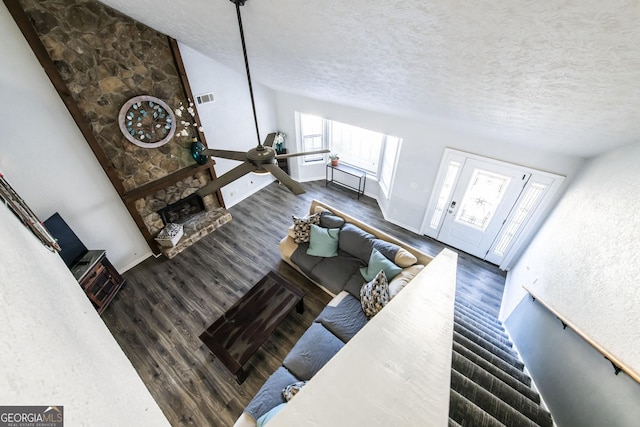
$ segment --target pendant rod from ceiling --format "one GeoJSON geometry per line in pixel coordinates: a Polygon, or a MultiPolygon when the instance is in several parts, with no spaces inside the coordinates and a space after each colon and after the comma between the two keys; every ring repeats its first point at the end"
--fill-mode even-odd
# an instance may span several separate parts
{"type": "Polygon", "coordinates": [[[258,124],[255,104],[250,71],[247,52],[245,40],[243,30],[240,8],[241,5],[244,5],[245,0],[231,0],[236,6],[237,16],[241,39],[243,51],[245,65],[248,83],[249,88],[254,120],[258,142],[258,147],[262,147],[258,124]]]}

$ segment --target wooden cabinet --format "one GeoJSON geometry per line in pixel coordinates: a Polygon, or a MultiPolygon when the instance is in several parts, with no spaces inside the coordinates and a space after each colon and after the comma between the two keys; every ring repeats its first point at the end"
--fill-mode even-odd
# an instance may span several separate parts
{"type": "MultiPolygon", "coordinates": [[[[289,174],[288,159],[289,158],[286,158],[282,159],[277,159],[277,163],[280,168],[286,173],[289,174]]],[[[277,154],[287,154],[287,149],[282,149],[278,151],[277,150],[277,154]]]]}
{"type": "Polygon", "coordinates": [[[91,250],[79,261],[73,266],[71,270],[86,294],[100,315],[101,315],[124,284],[125,281],[109,261],[104,250],[91,250]]]}

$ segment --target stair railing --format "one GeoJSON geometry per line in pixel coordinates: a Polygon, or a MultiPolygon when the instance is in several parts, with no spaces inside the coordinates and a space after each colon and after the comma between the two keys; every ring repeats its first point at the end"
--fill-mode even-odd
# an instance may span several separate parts
{"type": "Polygon", "coordinates": [[[640,383],[640,373],[627,365],[614,355],[602,346],[589,337],[589,336],[574,324],[568,320],[552,307],[541,299],[534,293],[526,287],[522,286],[525,291],[530,295],[533,301],[537,301],[550,312],[559,319],[562,324],[564,330],[568,326],[583,339],[598,351],[612,364],[616,375],[623,371],[637,382],[640,383]]]}

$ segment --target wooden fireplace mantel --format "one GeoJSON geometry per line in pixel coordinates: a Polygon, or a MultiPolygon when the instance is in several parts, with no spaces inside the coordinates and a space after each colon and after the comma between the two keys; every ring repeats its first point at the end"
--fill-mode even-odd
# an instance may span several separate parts
{"type": "MultiPolygon", "coordinates": [[[[157,180],[126,192],[121,196],[123,201],[127,203],[143,198],[179,181],[206,169],[212,170],[215,163],[212,159],[203,165],[198,164],[194,164],[180,170],[157,180]]],[[[212,172],[215,176],[215,171],[212,172]]]]}

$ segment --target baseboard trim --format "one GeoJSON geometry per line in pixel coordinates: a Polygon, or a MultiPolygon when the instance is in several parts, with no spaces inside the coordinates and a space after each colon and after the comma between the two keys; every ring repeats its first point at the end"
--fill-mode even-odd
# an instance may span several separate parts
{"type": "MultiPolygon", "coordinates": [[[[148,258],[154,255],[152,251],[150,251],[146,253],[137,258],[118,271],[121,274],[125,273],[125,272],[141,263],[148,258]]],[[[162,254],[157,254],[156,257],[160,256],[162,254]]]]}

